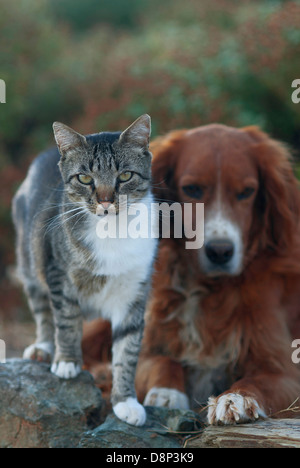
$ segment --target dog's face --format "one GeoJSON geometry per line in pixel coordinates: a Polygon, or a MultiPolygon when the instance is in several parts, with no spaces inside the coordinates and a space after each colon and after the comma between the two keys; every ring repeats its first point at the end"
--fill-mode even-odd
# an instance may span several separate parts
{"type": "Polygon", "coordinates": [[[242,268],[245,248],[252,223],[254,202],[259,186],[259,180],[258,171],[249,150],[249,136],[237,134],[237,130],[226,132],[219,131],[220,135],[215,135],[214,144],[211,144],[212,129],[199,131],[192,131],[188,132],[182,146],[176,172],[176,177],[180,202],[188,203],[204,203],[205,211],[204,234],[204,246],[198,252],[201,269],[209,276],[213,276],[226,274],[233,275],[239,274],[242,268]]]}
{"type": "Polygon", "coordinates": [[[292,210],[291,205],[292,191],[296,189],[296,184],[289,165],[286,153],[280,146],[257,129],[252,127],[241,130],[220,125],[210,125],[192,130],[179,132],[169,135],[169,143],[163,140],[153,149],[154,155],[153,173],[159,192],[160,198],[164,197],[182,203],[204,203],[205,216],[204,225],[204,246],[195,252],[201,271],[206,275],[212,277],[241,274],[250,252],[253,256],[253,245],[257,249],[269,241],[270,244],[283,241],[282,236],[284,232],[288,216],[287,212],[292,210]],[[276,203],[281,203],[282,207],[278,210],[276,203]],[[280,229],[283,231],[276,237],[280,229]]]}

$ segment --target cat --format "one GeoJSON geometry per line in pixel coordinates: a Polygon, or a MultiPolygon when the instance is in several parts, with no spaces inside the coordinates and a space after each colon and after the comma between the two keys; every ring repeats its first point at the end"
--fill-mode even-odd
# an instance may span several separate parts
{"type": "Polygon", "coordinates": [[[17,236],[16,246],[18,271],[36,323],[37,335],[36,342],[24,350],[24,358],[52,362],[51,371],[61,378],[75,378],[81,370],[82,360],[81,349],[82,323],[84,319],[102,317],[111,321],[113,334],[112,359],[113,386],[111,398],[113,409],[117,417],[133,425],[144,425],[146,418],[145,408],[137,401],[134,385],[135,372],[144,326],[144,313],[151,286],[152,269],[157,249],[157,240],[150,236],[146,238],[100,238],[97,232],[98,223],[108,216],[120,219],[119,214],[141,202],[150,207],[152,202],[151,183],[151,155],[149,148],[151,125],[150,117],[146,114],[138,119],[123,132],[105,132],[84,136],[64,124],[55,122],[53,128],[57,147],[41,154],[33,161],[26,178],[13,199],[13,218],[17,236]]]}

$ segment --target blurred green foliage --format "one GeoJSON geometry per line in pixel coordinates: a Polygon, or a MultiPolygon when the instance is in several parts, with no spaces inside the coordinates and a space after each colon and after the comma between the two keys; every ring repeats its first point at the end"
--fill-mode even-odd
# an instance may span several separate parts
{"type": "Polygon", "coordinates": [[[53,20],[47,13],[46,2],[33,0],[19,1],[14,0],[10,2],[0,0],[0,28],[3,39],[0,44],[0,77],[6,81],[7,91],[7,104],[1,107],[0,120],[0,168],[9,161],[17,161],[24,156],[24,152],[34,151],[49,141],[50,123],[55,115],[70,118],[82,108],[82,103],[72,75],[72,64],[69,59],[62,54],[62,50],[67,51],[70,44],[69,38],[62,30],[56,29],[53,20]]]}
{"type": "Polygon", "coordinates": [[[0,0],[0,25],[2,38],[0,44],[0,78],[7,82],[7,103],[0,106],[0,169],[2,173],[2,184],[0,188],[0,264],[14,261],[11,247],[10,202],[17,185],[23,177],[29,162],[35,154],[54,142],[51,127],[53,121],[59,120],[73,126],[82,133],[122,129],[145,111],[151,115],[153,123],[153,136],[181,127],[191,127],[218,121],[233,126],[258,125],[274,137],[286,141],[297,153],[300,147],[300,107],[291,102],[291,82],[299,77],[300,25],[300,1],[258,0],[163,0],[27,0],[0,0]]]}
{"type": "MultiPolygon", "coordinates": [[[[49,6],[54,17],[59,20],[70,24],[73,29],[77,31],[83,31],[94,26],[96,26],[100,23],[109,23],[112,27],[133,28],[137,26],[139,22],[139,18],[142,17],[144,9],[149,9],[149,0],[87,0],[51,0],[49,6]]],[[[162,0],[151,0],[151,8],[155,8],[162,0]]],[[[172,0],[163,0],[167,2],[172,0]]]]}
{"type": "Polygon", "coordinates": [[[148,112],[153,118],[154,135],[179,127],[194,126],[216,121],[238,126],[257,124],[277,138],[285,140],[297,149],[300,144],[300,110],[291,100],[291,82],[298,77],[300,1],[257,0],[215,0],[189,0],[185,2],[178,0],[87,0],[83,2],[79,0],[0,0],[0,26],[3,39],[0,44],[0,74],[7,84],[7,104],[0,109],[0,168],[14,161],[18,162],[52,142],[51,125],[54,120],[63,120],[70,124],[76,124],[85,132],[120,128],[143,112],[148,112]]]}

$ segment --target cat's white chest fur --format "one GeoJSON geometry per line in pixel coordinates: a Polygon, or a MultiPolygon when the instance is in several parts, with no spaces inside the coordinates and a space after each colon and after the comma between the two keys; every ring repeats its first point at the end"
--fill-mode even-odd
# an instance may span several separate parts
{"type": "Polygon", "coordinates": [[[138,295],[140,287],[140,275],[130,272],[125,275],[106,277],[106,281],[99,292],[93,294],[88,297],[84,297],[79,301],[83,312],[86,319],[91,319],[101,317],[107,320],[111,321],[113,329],[119,326],[124,319],[128,311],[129,306],[134,303],[138,295]]]}
{"type": "Polygon", "coordinates": [[[143,270],[148,270],[154,258],[156,246],[156,239],[133,239],[129,238],[123,239],[112,238],[100,239],[95,232],[90,232],[87,239],[89,246],[93,253],[93,256],[96,262],[96,267],[95,274],[107,276],[112,276],[116,277],[120,275],[125,274],[136,269],[143,270]]]}
{"type": "MultiPolygon", "coordinates": [[[[85,241],[95,261],[95,265],[93,274],[106,277],[106,281],[100,291],[87,298],[82,299],[81,303],[83,310],[87,316],[93,317],[100,316],[111,321],[113,328],[117,326],[121,323],[128,310],[129,306],[136,300],[142,283],[150,279],[153,264],[156,252],[157,239],[150,236],[146,238],[132,238],[128,236],[127,238],[99,238],[97,228],[93,219],[92,227],[87,233],[85,241]]],[[[157,222],[153,218],[151,222],[157,222]]],[[[149,222],[148,218],[145,222],[149,222]]]]}
{"type": "MultiPolygon", "coordinates": [[[[115,230],[111,228],[110,234],[104,237],[100,237],[102,220],[93,215],[90,220],[90,225],[84,240],[96,262],[96,274],[107,276],[118,276],[138,269],[143,277],[143,270],[148,271],[153,261],[156,250],[157,240],[154,235],[158,221],[157,216],[151,209],[153,198],[149,195],[136,205],[142,208],[139,213],[135,216],[131,214],[125,217],[120,215],[113,217],[111,223],[116,219],[115,230]],[[138,229],[134,230],[136,219],[143,230],[144,237],[139,236],[138,229]]],[[[105,234],[104,229],[105,225],[103,224],[102,229],[105,234]]]]}

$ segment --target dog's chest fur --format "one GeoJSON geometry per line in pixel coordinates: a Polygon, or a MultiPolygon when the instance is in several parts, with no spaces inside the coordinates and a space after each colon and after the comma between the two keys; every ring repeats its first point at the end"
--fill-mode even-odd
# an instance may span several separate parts
{"type": "Polygon", "coordinates": [[[229,378],[226,370],[232,361],[232,350],[224,343],[214,349],[213,353],[207,354],[204,350],[204,344],[205,336],[202,336],[201,324],[205,318],[202,307],[202,300],[208,291],[198,285],[190,278],[185,277],[183,281],[178,281],[179,276],[175,274],[176,280],[173,279],[173,289],[182,293],[184,290],[184,298],[169,319],[175,318],[180,324],[179,334],[178,338],[183,344],[181,353],[179,359],[185,370],[186,378],[186,388],[191,389],[192,393],[189,396],[191,403],[199,406],[199,403],[205,402],[211,394],[218,394],[223,392],[228,384],[229,378]]]}

